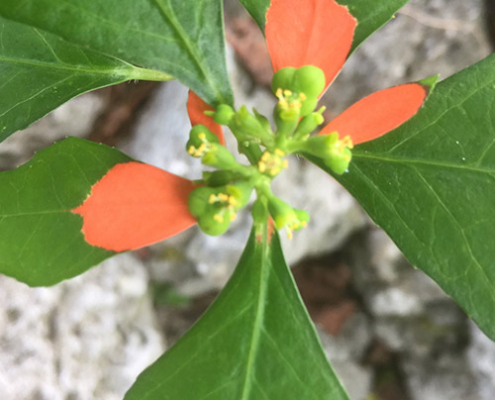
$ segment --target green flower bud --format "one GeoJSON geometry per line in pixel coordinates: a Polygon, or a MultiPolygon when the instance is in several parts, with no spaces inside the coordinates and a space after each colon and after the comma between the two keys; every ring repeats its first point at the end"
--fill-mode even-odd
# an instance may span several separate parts
{"type": "Polygon", "coordinates": [[[215,194],[216,190],[212,188],[206,187],[200,187],[193,190],[190,194],[188,200],[188,206],[189,210],[194,217],[198,218],[205,214],[207,208],[208,208],[210,196],[215,194]]]}
{"type": "Polygon", "coordinates": [[[326,85],[326,80],[323,71],[319,68],[311,65],[307,65],[297,69],[294,73],[293,78],[293,90],[298,92],[303,93],[310,99],[317,99],[320,95],[324,89],[326,85]]]}
{"type": "Polygon", "coordinates": [[[314,111],[316,107],[318,102],[318,98],[308,97],[302,102],[300,113],[301,116],[306,116],[314,111]]]}
{"type": "Polygon", "coordinates": [[[328,166],[337,174],[343,174],[347,169],[352,157],[351,149],[354,148],[351,139],[347,136],[340,140],[337,132],[326,135],[320,135],[311,138],[303,143],[302,150],[323,159],[324,163],[328,166]]]}
{"type": "Polygon", "coordinates": [[[186,149],[188,153],[194,157],[202,157],[209,149],[212,144],[220,143],[218,137],[209,130],[206,126],[202,125],[195,125],[190,132],[190,137],[186,145],[186,149]]]}
{"type": "MultiPolygon", "coordinates": [[[[248,203],[250,199],[253,188],[252,184],[245,182],[237,182],[226,186],[226,193],[230,196],[235,200],[234,204],[231,204],[233,206],[234,210],[238,210],[244,208],[248,203]]],[[[229,202],[233,203],[232,200],[229,202]]]]}
{"type": "Polygon", "coordinates": [[[298,209],[294,209],[294,211],[296,215],[299,222],[299,226],[295,227],[294,230],[299,230],[306,226],[310,219],[310,217],[309,213],[304,210],[298,209]]]}
{"type": "Polygon", "coordinates": [[[301,229],[306,226],[309,219],[309,214],[303,210],[295,209],[291,207],[286,203],[280,199],[273,197],[269,199],[268,205],[268,209],[274,221],[276,230],[284,228],[287,230],[287,234],[290,240],[292,237],[292,231],[301,229]]]}
{"type": "Polygon", "coordinates": [[[274,74],[272,81],[272,86],[271,84],[273,94],[276,95],[278,89],[286,90],[287,89],[292,90],[292,84],[295,72],[296,72],[296,68],[291,67],[287,67],[279,70],[274,74]]]}
{"type": "Polygon", "coordinates": [[[217,236],[222,234],[226,232],[230,226],[231,220],[231,212],[228,210],[224,210],[221,212],[211,212],[204,215],[198,220],[198,224],[201,230],[206,233],[212,236],[217,236]]]}
{"type": "Polygon", "coordinates": [[[352,157],[352,152],[347,148],[341,153],[337,153],[333,154],[330,158],[324,160],[325,165],[331,168],[334,173],[341,175],[347,171],[352,157]]]}
{"type": "Polygon", "coordinates": [[[231,221],[235,219],[236,215],[236,211],[244,200],[245,194],[241,191],[242,187],[236,184],[217,188],[201,187],[194,190],[190,195],[188,201],[189,210],[193,216],[197,218],[199,227],[206,233],[212,235],[219,235],[225,232],[230,225],[231,221]]]}
{"type": "Polygon", "coordinates": [[[215,187],[224,186],[233,180],[236,174],[231,171],[220,170],[216,171],[207,171],[203,172],[203,181],[210,187],[215,187]]]}
{"type": "Polygon", "coordinates": [[[276,197],[274,197],[269,200],[268,206],[269,212],[273,219],[277,230],[281,229],[291,222],[297,220],[297,217],[292,207],[290,206],[282,200],[276,197]]]}
{"type": "Polygon", "coordinates": [[[211,144],[208,150],[203,154],[202,159],[202,163],[206,165],[213,166],[217,168],[226,170],[238,168],[238,164],[235,158],[223,145],[219,144],[211,144]]]}
{"type": "Polygon", "coordinates": [[[296,138],[301,138],[311,133],[320,125],[324,122],[324,117],[323,119],[322,113],[325,109],[323,106],[321,109],[306,116],[300,121],[294,134],[296,138]]]}
{"type": "Polygon", "coordinates": [[[229,124],[229,126],[234,133],[239,133],[243,136],[254,137],[262,137],[265,133],[265,129],[258,119],[249,113],[248,109],[243,105],[232,118],[229,124]]]}
{"type": "Polygon", "coordinates": [[[229,125],[230,121],[234,117],[235,113],[234,109],[228,105],[224,104],[220,104],[222,105],[219,105],[216,111],[213,115],[213,118],[216,123],[222,125],[229,125]]]}

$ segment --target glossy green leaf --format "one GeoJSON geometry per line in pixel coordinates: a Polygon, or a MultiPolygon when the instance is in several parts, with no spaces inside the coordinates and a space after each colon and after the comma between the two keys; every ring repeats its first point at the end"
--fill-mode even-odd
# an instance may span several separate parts
{"type": "Polygon", "coordinates": [[[101,145],[79,139],[69,138],[38,153],[31,161],[15,170],[0,173],[0,273],[8,275],[33,286],[51,285],[79,274],[116,253],[91,246],[87,244],[81,231],[83,219],[70,211],[86,200],[92,186],[116,164],[130,161],[128,157],[114,149],[101,145]]]}
{"type": "Polygon", "coordinates": [[[325,357],[313,326],[302,303],[289,270],[285,263],[277,234],[269,246],[253,232],[234,275],[212,306],[186,335],[156,362],[139,376],[136,383],[125,396],[125,400],[271,400],[275,399],[294,400],[347,400],[348,398],[325,357]]]}
{"type": "Polygon", "coordinates": [[[25,0],[20,3],[16,0],[1,0],[0,5],[0,16],[55,34],[69,42],[136,65],[170,74],[191,88],[210,104],[222,102],[232,103],[232,94],[227,74],[224,53],[223,17],[221,0],[147,0],[143,1],[127,0],[25,0]]]}
{"type": "Polygon", "coordinates": [[[38,29],[4,19],[0,17],[0,96],[0,142],[17,130],[22,129],[73,97],[90,90],[132,79],[150,79],[163,80],[169,77],[162,73],[138,68],[126,63],[68,43],[55,36],[38,29]]]}
{"type": "Polygon", "coordinates": [[[408,123],[379,139],[359,146],[353,150],[353,159],[348,173],[336,177],[358,200],[375,222],[389,234],[413,265],[419,267],[439,283],[442,288],[458,302],[488,336],[495,340],[495,327],[493,320],[495,311],[495,221],[495,54],[483,61],[438,84],[422,110],[408,123]]]}
{"type": "Polygon", "coordinates": [[[258,25],[263,32],[266,21],[266,13],[270,5],[271,1],[269,0],[239,0],[251,15],[258,25]]]}
{"type": "MultiPolygon", "coordinates": [[[[354,17],[358,20],[358,24],[353,42],[352,49],[356,49],[364,40],[390,20],[399,9],[409,2],[409,0],[337,0],[338,3],[347,6],[354,17]]],[[[263,31],[266,21],[266,12],[270,5],[271,0],[239,0],[252,16],[263,31]]]]}
{"type": "Polygon", "coordinates": [[[337,0],[337,2],[348,7],[351,13],[358,21],[351,52],[355,50],[360,44],[374,32],[391,20],[397,11],[410,1],[408,0],[337,0]]]}

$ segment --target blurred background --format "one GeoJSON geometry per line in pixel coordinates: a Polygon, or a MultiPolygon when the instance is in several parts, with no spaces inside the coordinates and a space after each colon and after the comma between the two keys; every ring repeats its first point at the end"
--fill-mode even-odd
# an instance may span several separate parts
{"type": "MultiPolygon", "coordinates": [[[[307,229],[297,233],[291,243],[284,241],[286,255],[328,355],[353,400],[493,400],[495,396],[495,344],[485,337],[452,300],[420,271],[413,269],[386,235],[371,222],[358,205],[334,180],[302,159],[292,159],[290,169],[275,180],[275,191],[293,206],[307,209],[313,218],[307,229]]],[[[174,343],[202,314],[227,281],[244,247],[250,228],[250,215],[242,214],[226,235],[215,238],[206,236],[194,228],[166,242],[113,258],[83,275],[51,288],[32,288],[0,275],[0,400],[120,400],[140,372],[174,343]]],[[[391,22],[358,48],[321,102],[329,107],[325,117],[332,118],[355,101],[376,90],[437,74],[443,79],[491,54],[495,30],[494,0],[413,0],[391,22]]],[[[75,98],[23,132],[16,134],[0,145],[0,170],[9,170],[27,161],[36,151],[68,136],[77,136],[115,146],[135,158],[189,178],[199,178],[202,165],[183,151],[190,128],[185,108],[188,90],[176,82],[161,83],[137,82],[110,87],[75,98]]],[[[269,116],[275,101],[268,88],[272,73],[266,47],[257,26],[235,0],[226,0],[227,59],[237,105],[255,106],[262,113],[269,116]]]]}

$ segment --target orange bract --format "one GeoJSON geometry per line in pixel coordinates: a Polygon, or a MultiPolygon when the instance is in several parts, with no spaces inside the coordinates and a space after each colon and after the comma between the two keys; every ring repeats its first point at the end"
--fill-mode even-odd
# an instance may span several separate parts
{"type": "Polygon", "coordinates": [[[412,83],[389,88],[376,92],[359,101],[350,107],[323,128],[320,134],[329,134],[335,131],[339,133],[340,138],[350,136],[354,144],[358,144],[375,139],[383,135],[402,124],[416,114],[423,103],[428,93],[427,89],[420,84],[412,83]]]}
{"type": "Polygon", "coordinates": [[[187,199],[194,187],[192,182],[152,166],[136,162],[129,162],[115,166],[99,181],[92,187],[91,195],[82,204],[71,212],[81,215],[83,219],[82,231],[87,242],[91,245],[118,252],[135,249],[158,242],[175,235],[195,224],[196,220],[190,214],[187,205],[187,199]]]}
{"type": "Polygon", "coordinates": [[[357,22],[346,7],[339,4],[334,0],[272,0],[271,5],[267,12],[265,30],[267,43],[270,55],[275,72],[284,67],[293,67],[297,68],[307,65],[312,65],[322,69],[325,74],[327,86],[332,82],[342,67],[350,51],[357,22]]]}
{"type": "Polygon", "coordinates": [[[205,111],[210,111],[215,110],[201,99],[197,94],[190,90],[187,105],[188,114],[191,122],[192,126],[200,124],[205,126],[213,133],[219,138],[220,144],[224,145],[225,143],[223,132],[221,126],[216,123],[213,118],[204,114],[205,111]]]}

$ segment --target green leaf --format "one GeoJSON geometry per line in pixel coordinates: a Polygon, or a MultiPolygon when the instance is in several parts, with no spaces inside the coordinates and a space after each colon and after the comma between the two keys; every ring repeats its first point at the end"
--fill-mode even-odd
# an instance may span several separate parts
{"type": "MultiPolygon", "coordinates": [[[[495,235],[495,99],[495,54],[479,63],[438,84],[425,105],[415,117],[401,127],[381,138],[355,148],[349,172],[337,178],[357,199],[376,223],[386,231],[414,266],[421,268],[458,302],[490,338],[495,339],[495,249],[493,242],[495,235]]],[[[324,164],[314,159],[324,170],[324,164]]]]}
{"type": "Polygon", "coordinates": [[[232,95],[227,73],[224,52],[224,40],[222,6],[221,0],[145,0],[141,1],[129,0],[24,0],[21,5],[17,0],[1,0],[0,5],[0,16],[12,20],[53,33],[69,42],[136,65],[170,74],[192,89],[210,104],[215,105],[221,102],[232,103],[232,95]]]}
{"type": "Polygon", "coordinates": [[[351,53],[374,32],[391,20],[397,11],[410,1],[408,0],[337,0],[338,3],[347,6],[352,15],[357,19],[358,23],[356,30],[352,47],[351,53]]]}
{"type": "MultiPolygon", "coordinates": [[[[410,0],[337,0],[338,3],[347,6],[352,15],[357,19],[358,25],[356,30],[352,47],[353,52],[363,41],[387,22],[391,20],[396,12],[410,0]]],[[[239,0],[252,16],[263,31],[266,21],[266,12],[271,4],[271,0],[239,0]]]]}
{"type": "Polygon", "coordinates": [[[240,1],[256,22],[262,31],[264,32],[264,28],[266,21],[266,13],[271,3],[271,0],[240,0],[240,1]]]}
{"type": "Polygon", "coordinates": [[[132,79],[167,79],[166,74],[138,68],[119,60],[101,55],[68,43],[55,36],[34,28],[4,19],[0,16],[0,76],[4,77],[0,84],[0,142],[17,130],[22,129],[73,97],[90,90],[132,79]]]}
{"type": "Polygon", "coordinates": [[[93,185],[115,165],[130,160],[127,156],[112,148],[79,139],[69,138],[38,153],[31,161],[15,170],[0,173],[0,272],[33,286],[51,285],[79,274],[116,253],[91,246],[87,244],[81,231],[83,218],[70,212],[86,199],[93,185]]]}
{"type": "Polygon", "coordinates": [[[185,336],[156,362],[139,376],[136,383],[125,396],[125,400],[198,400],[215,399],[260,400],[264,399],[305,400],[349,400],[329,364],[322,350],[314,328],[301,301],[290,272],[284,260],[278,237],[274,235],[270,246],[253,231],[247,246],[232,278],[212,306],[185,336]]]}

